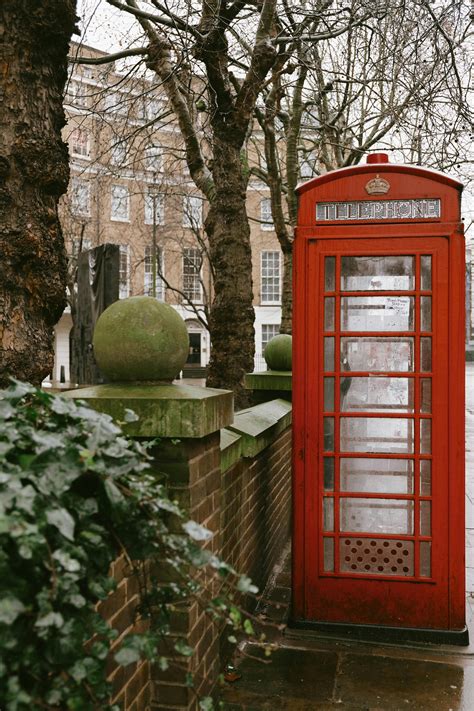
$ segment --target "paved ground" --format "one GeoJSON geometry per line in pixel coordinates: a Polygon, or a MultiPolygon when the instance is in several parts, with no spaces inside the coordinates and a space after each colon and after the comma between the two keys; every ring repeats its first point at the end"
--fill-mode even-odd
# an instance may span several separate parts
{"type": "MultiPolygon", "coordinates": [[[[222,697],[225,711],[310,711],[338,709],[345,711],[395,711],[407,709],[438,711],[474,711],[474,597],[467,598],[467,616],[470,621],[472,644],[466,648],[424,645],[402,646],[342,641],[278,629],[277,625],[285,622],[290,592],[289,554],[276,572],[275,583],[261,612],[262,617],[275,623],[268,633],[277,646],[270,663],[258,660],[260,650],[249,647],[234,660],[243,678],[225,686],[222,697]]],[[[474,589],[474,365],[469,364],[467,370],[466,452],[467,486],[467,549],[468,583],[474,589]]]]}

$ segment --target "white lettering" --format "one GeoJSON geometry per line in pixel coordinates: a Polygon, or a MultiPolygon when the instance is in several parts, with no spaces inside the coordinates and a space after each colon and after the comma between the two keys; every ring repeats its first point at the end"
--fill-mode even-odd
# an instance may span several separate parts
{"type": "Polygon", "coordinates": [[[441,214],[441,199],[433,198],[431,199],[392,200],[346,202],[322,203],[316,203],[316,218],[317,222],[328,221],[362,220],[421,219],[439,219],[441,214]]]}

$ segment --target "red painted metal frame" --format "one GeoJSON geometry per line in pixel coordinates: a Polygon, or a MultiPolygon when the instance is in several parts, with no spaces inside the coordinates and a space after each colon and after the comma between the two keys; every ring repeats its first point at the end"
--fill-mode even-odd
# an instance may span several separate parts
{"type": "MultiPolygon", "coordinates": [[[[293,529],[293,619],[456,630],[463,628],[465,615],[464,542],[464,246],[459,215],[460,184],[446,176],[416,168],[379,163],[333,172],[300,187],[299,223],[294,250],[293,404],[294,437],[293,478],[294,522],[293,529]],[[432,532],[437,543],[432,548],[432,578],[360,575],[352,573],[324,573],[319,563],[322,550],[322,455],[319,450],[322,434],[323,395],[322,390],[323,284],[322,261],[324,255],[361,254],[433,254],[433,364],[432,411],[433,415],[432,532]],[[403,220],[315,224],[315,202],[366,200],[365,183],[377,173],[390,181],[390,194],[380,199],[441,198],[441,220],[403,220]]],[[[415,377],[415,413],[394,413],[393,417],[412,417],[418,423],[419,382],[426,374],[419,373],[419,344],[413,374],[403,372],[403,377],[415,377]]],[[[412,498],[416,502],[414,536],[382,535],[387,539],[424,540],[419,534],[419,479],[415,478],[415,497],[396,495],[395,499],[412,498]]],[[[335,423],[339,423],[339,358],[335,352],[335,423]]],[[[344,497],[391,498],[385,494],[360,494],[344,492],[344,497]]],[[[417,298],[422,295],[417,268],[417,282],[411,295],[417,298]]],[[[419,309],[415,309],[416,317],[415,331],[405,335],[419,335],[419,309]]],[[[416,450],[404,458],[418,460],[421,454],[416,450]]],[[[418,569],[418,548],[415,542],[415,576],[418,569]]],[[[414,434],[417,449],[419,445],[419,428],[417,424],[414,434]]],[[[340,536],[362,538],[368,534],[354,533],[340,536]]],[[[362,413],[364,417],[378,417],[380,413],[362,413]]],[[[385,292],[371,291],[369,296],[381,296],[385,292]]],[[[364,292],[351,292],[349,296],[361,296],[364,292]]],[[[336,564],[339,549],[335,544],[336,564]]],[[[401,335],[390,331],[389,337],[401,335]]],[[[356,336],[370,335],[357,331],[356,336]]]]}

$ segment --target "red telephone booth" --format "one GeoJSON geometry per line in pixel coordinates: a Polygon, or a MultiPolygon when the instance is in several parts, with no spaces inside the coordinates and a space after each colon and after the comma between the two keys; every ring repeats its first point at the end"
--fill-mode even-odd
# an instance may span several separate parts
{"type": "Polygon", "coordinates": [[[465,624],[464,519],[464,247],[460,210],[461,184],[443,174],[418,167],[390,164],[385,154],[375,154],[364,165],[338,170],[299,186],[299,215],[294,254],[294,354],[293,358],[294,434],[294,512],[292,625],[376,639],[420,639],[467,644],[468,634],[465,624]]]}

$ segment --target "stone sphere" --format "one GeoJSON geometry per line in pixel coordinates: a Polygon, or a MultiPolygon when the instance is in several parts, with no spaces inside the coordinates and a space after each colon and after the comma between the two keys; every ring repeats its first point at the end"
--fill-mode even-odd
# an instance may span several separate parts
{"type": "Polygon", "coordinates": [[[292,336],[287,334],[281,334],[272,338],[267,344],[264,351],[264,357],[268,367],[268,369],[279,371],[292,371],[292,336]]]}
{"type": "Polygon", "coordinates": [[[111,381],[127,382],[146,381],[172,381],[182,369],[189,353],[189,339],[185,323],[179,314],[170,306],[147,296],[137,296],[114,302],[100,316],[95,327],[93,345],[96,361],[103,374],[111,381]]]}

